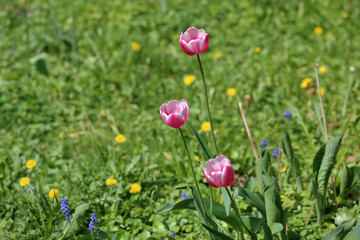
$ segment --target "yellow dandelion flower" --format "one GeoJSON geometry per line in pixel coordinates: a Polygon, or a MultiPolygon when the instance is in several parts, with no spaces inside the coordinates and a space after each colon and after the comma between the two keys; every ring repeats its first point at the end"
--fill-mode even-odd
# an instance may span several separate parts
{"type": "Polygon", "coordinates": [[[327,68],[324,66],[322,66],[319,68],[319,72],[322,73],[326,73],[327,72],[327,68]]]}
{"type": "Polygon", "coordinates": [[[286,164],[285,166],[283,166],[280,170],[281,173],[285,172],[287,168],[286,164]]]}
{"type": "Polygon", "coordinates": [[[132,41],[131,46],[133,49],[133,50],[138,51],[140,51],[141,47],[139,43],[135,42],[133,42],[132,41]]]}
{"type": "Polygon", "coordinates": [[[116,142],[120,143],[124,143],[126,141],[126,137],[122,134],[120,134],[115,137],[116,142]]]}
{"type": "Polygon", "coordinates": [[[349,14],[345,12],[343,12],[342,15],[343,18],[346,19],[349,17],[349,14]]]}
{"type": "Polygon", "coordinates": [[[323,34],[323,28],[322,28],[318,26],[319,27],[315,27],[314,29],[314,33],[317,35],[319,35],[323,34]]]}
{"type": "Polygon", "coordinates": [[[51,189],[49,192],[49,196],[52,200],[53,199],[56,197],[58,197],[59,193],[59,190],[55,189],[51,189]]]}
{"type": "Polygon", "coordinates": [[[280,195],[281,198],[285,198],[285,195],[280,195]]]}
{"type": "Polygon", "coordinates": [[[197,78],[193,75],[186,75],[183,81],[185,85],[191,85],[196,79],[197,78]]]}
{"type": "Polygon", "coordinates": [[[210,122],[203,122],[201,125],[201,130],[205,132],[210,132],[211,128],[210,126],[210,122]]]}
{"type": "Polygon", "coordinates": [[[179,35],[177,34],[175,34],[171,37],[175,40],[179,40],[179,35]]]}
{"type": "Polygon", "coordinates": [[[37,163],[36,162],[34,159],[31,159],[26,162],[26,166],[29,170],[30,169],[36,166],[37,163]]]}
{"type": "Polygon", "coordinates": [[[196,156],[195,159],[195,161],[200,162],[200,160],[199,156],[196,156]]]}
{"type": "Polygon", "coordinates": [[[131,186],[130,191],[129,189],[129,193],[134,194],[139,193],[141,191],[142,187],[137,183],[133,183],[131,186]]]}
{"type": "Polygon", "coordinates": [[[116,179],[112,178],[108,178],[106,181],[106,185],[110,186],[118,183],[118,181],[116,179]]]}
{"type": "Polygon", "coordinates": [[[19,182],[20,186],[22,186],[23,187],[29,184],[30,182],[30,178],[26,177],[22,177],[24,178],[21,178],[20,183],[19,182]]]}
{"type": "MultiPolygon", "coordinates": [[[[325,92],[324,88],[320,87],[320,93],[322,97],[325,93],[325,92]]],[[[317,91],[318,94],[318,87],[316,91],[317,91]]]]}
{"type": "Polygon", "coordinates": [[[255,53],[257,53],[261,52],[261,48],[259,47],[255,47],[254,50],[255,53]]]}
{"type": "Polygon", "coordinates": [[[215,53],[214,56],[215,59],[220,59],[222,57],[222,53],[218,51],[218,52],[215,53]]]}
{"type": "Polygon", "coordinates": [[[301,88],[307,88],[311,82],[313,80],[310,78],[305,78],[302,82],[301,84],[301,88]]]}
{"type": "Polygon", "coordinates": [[[234,88],[228,88],[226,92],[227,95],[231,97],[234,96],[235,96],[236,92],[236,89],[234,88]]]}

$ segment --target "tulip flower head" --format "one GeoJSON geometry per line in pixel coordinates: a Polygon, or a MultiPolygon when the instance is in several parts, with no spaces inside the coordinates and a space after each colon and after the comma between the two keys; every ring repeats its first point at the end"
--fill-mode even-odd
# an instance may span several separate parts
{"type": "Polygon", "coordinates": [[[227,157],[223,155],[219,155],[214,159],[210,159],[210,160],[206,162],[206,168],[203,169],[203,173],[208,183],[213,187],[225,187],[230,186],[233,184],[234,180],[234,171],[230,161],[227,157]]]}
{"type": "Polygon", "coordinates": [[[198,29],[194,27],[190,27],[184,32],[186,33],[181,33],[179,41],[180,45],[186,54],[191,55],[196,55],[201,54],[207,51],[209,44],[209,37],[207,33],[202,29],[198,29]]]}
{"type": "Polygon", "coordinates": [[[186,100],[182,99],[181,101],[173,100],[172,100],[167,103],[162,104],[160,108],[160,114],[165,123],[169,126],[175,128],[179,128],[183,126],[185,124],[189,117],[189,108],[188,104],[186,100]]]}

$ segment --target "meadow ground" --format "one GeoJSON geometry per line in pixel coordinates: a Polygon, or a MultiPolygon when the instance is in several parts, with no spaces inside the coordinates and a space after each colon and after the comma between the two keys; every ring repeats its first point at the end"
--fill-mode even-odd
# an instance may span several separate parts
{"type": "MultiPolygon", "coordinates": [[[[337,226],[351,218],[359,218],[359,181],[344,195],[340,195],[340,174],[344,162],[348,167],[359,166],[360,152],[360,91],[359,87],[360,55],[360,1],[267,1],[187,1],[179,0],[61,1],[24,0],[20,1],[2,1],[0,13],[0,170],[0,236],[6,239],[89,239],[90,213],[96,212],[101,239],[170,239],[170,231],[176,231],[176,239],[210,239],[194,211],[182,210],[161,214],[156,213],[168,201],[180,201],[184,191],[191,197],[191,191],[175,187],[194,185],[179,132],[165,125],[159,114],[159,105],[172,99],[186,99],[190,107],[190,121],[213,150],[209,132],[201,128],[202,123],[208,121],[200,73],[196,59],[185,54],[179,46],[179,35],[191,26],[205,29],[210,39],[209,49],[201,57],[206,77],[215,132],[220,152],[230,158],[236,173],[235,186],[242,186],[250,176],[255,176],[255,161],[237,104],[240,99],[243,103],[249,124],[258,152],[262,138],[267,138],[270,151],[278,147],[283,131],[289,132],[300,166],[304,191],[298,194],[288,171],[282,171],[282,205],[288,212],[288,227],[306,239],[320,239],[337,226]],[[316,224],[316,213],[311,217],[309,225],[305,226],[312,204],[310,185],[313,176],[312,165],[315,153],[324,142],[324,132],[316,90],[313,63],[318,63],[329,136],[343,134],[342,144],[331,174],[336,183],[329,186],[326,214],[322,225],[316,224]],[[66,196],[73,216],[76,207],[83,206],[81,218],[69,231],[59,206],[61,198],[66,196]],[[284,118],[284,112],[288,109],[293,113],[290,122],[284,118]],[[30,183],[23,182],[18,184],[23,177],[29,177],[30,183]],[[26,164],[32,158],[37,166],[31,166],[26,164]],[[312,78],[309,84],[301,82],[307,78],[312,78]],[[51,188],[59,191],[49,195],[51,188]]],[[[202,172],[206,159],[189,129],[183,128],[203,194],[207,197],[207,184],[202,172]]],[[[283,169],[290,164],[282,156],[280,166],[276,160],[271,163],[275,169],[283,169]]],[[[215,200],[222,203],[221,190],[215,188],[215,200]]],[[[239,198],[240,209],[252,208],[239,198]]]]}

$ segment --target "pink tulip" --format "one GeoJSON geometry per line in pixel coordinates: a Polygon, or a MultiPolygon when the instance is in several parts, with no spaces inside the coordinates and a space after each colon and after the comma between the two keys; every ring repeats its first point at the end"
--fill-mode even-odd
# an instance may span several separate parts
{"type": "Polygon", "coordinates": [[[186,54],[191,55],[196,55],[204,53],[208,49],[209,43],[209,37],[207,33],[202,29],[198,29],[194,27],[191,27],[187,29],[185,33],[181,33],[179,43],[182,48],[186,54]]]}
{"type": "Polygon", "coordinates": [[[230,186],[233,184],[234,180],[234,171],[230,161],[227,157],[223,155],[219,155],[214,159],[210,159],[210,160],[206,162],[206,168],[203,169],[203,173],[208,183],[213,187],[225,187],[230,186]]]}
{"type": "Polygon", "coordinates": [[[173,100],[169,101],[167,104],[165,103],[161,105],[160,109],[160,113],[162,118],[167,125],[174,128],[179,128],[183,126],[185,124],[189,117],[189,108],[188,104],[186,100],[182,99],[181,101],[173,100]]]}

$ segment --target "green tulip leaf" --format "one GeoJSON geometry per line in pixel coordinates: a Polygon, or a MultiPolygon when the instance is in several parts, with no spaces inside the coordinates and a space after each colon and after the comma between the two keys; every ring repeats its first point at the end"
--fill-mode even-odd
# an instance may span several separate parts
{"type": "Polygon", "coordinates": [[[213,158],[213,155],[210,150],[207,144],[206,143],[194,128],[190,122],[191,121],[187,121],[187,125],[188,125],[191,131],[194,135],[201,148],[207,159],[209,159],[213,158]]]}
{"type": "Polygon", "coordinates": [[[210,233],[215,235],[219,237],[222,240],[234,240],[234,239],[214,229],[209,227],[202,223],[203,227],[205,227],[210,233]]]}
{"type": "Polygon", "coordinates": [[[230,198],[226,191],[224,187],[222,187],[221,190],[222,190],[222,194],[224,199],[225,210],[227,217],[229,214],[231,202],[230,198]]]}
{"type": "MultiPolygon", "coordinates": [[[[343,240],[350,231],[354,224],[356,220],[354,219],[352,219],[337,227],[324,237],[322,240],[343,240]]],[[[358,237],[357,239],[359,239],[358,237]]]]}
{"type": "MultiPolygon", "coordinates": [[[[218,219],[223,221],[227,223],[237,230],[241,230],[241,226],[239,221],[233,212],[230,211],[228,217],[225,213],[225,207],[220,204],[215,202],[214,204],[213,215],[218,219]]],[[[170,202],[166,204],[160,209],[156,212],[159,214],[175,210],[186,209],[196,210],[194,200],[193,198],[189,198],[176,203],[170,202]]],[[[246,215],[241,217],[242,219],[249,229],[250,229],[254,232],[260,229],[258,228],[264,220],[264,218],[260,216],[246,215]]],[[[206,207],[209,207],[210,203],[208,199],[203,199],[206,207]]]]}
{"type": "Polygon", "coordinates": [[[345,240],[359,240],[360,236],[360,224],[358,223],[354,229],[348,233],[344,239],[345,240]]]}

